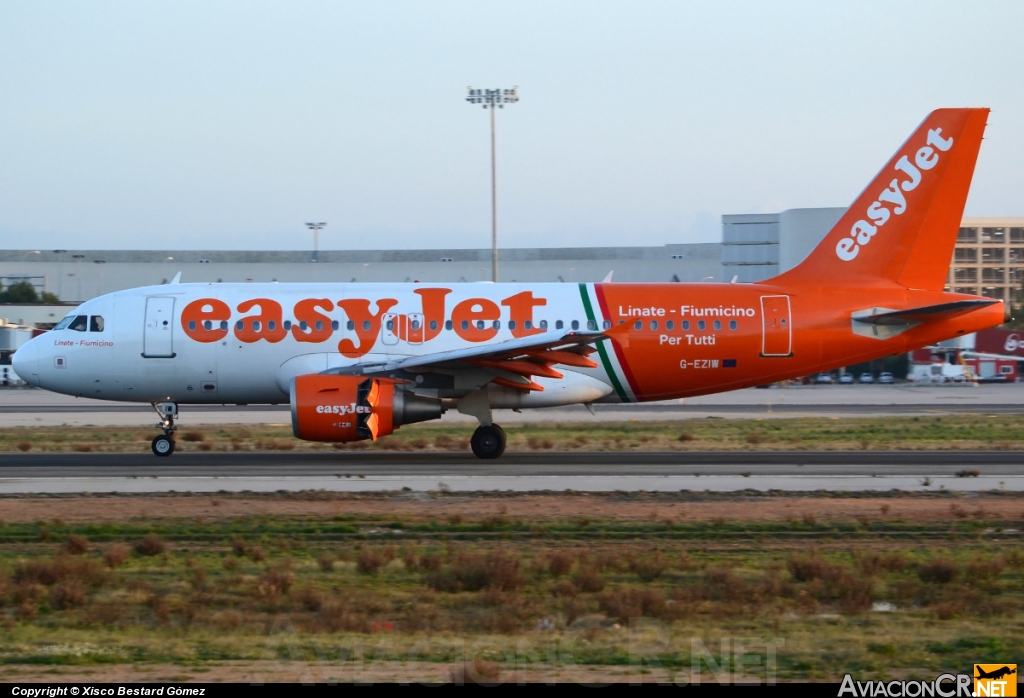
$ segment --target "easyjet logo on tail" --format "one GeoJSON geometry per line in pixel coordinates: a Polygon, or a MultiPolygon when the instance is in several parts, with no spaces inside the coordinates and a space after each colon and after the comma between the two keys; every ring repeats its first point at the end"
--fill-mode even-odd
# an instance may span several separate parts
{"type": "Polygon", "coordinates": [[[909,192],[915,189],[921,184],[923,177],[922,171],[932,170],[940,162],[940,153],[948,151],[954,143],[953,137],[943,138],[941,128],[929,129],[926,141],[927,145],[917,150],[912,164],[908,155],[902,155],[893,168],[910,179],[893,178],[890,183],[867,208],[865,219],[858,220],[852,226],[849,236],[839,240],[836,247],[836,255],[840,260],[848,262],[857,257],[861,247],[868,245],[880,227],[884,226],[893,215],[902,215],[907,209],[907,201],[904,192],[909,192]]]}

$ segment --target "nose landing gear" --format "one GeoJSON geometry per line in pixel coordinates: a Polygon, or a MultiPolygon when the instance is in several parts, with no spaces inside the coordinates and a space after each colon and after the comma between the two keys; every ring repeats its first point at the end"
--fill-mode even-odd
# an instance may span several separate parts
{"type": "Polygon", "coordinates": [[[159,457],[168,457],[174,452],[175,444],[173,435],[177,428],[174,424],[174,420],[177,416],[178,412],[177,404],[172,402],[152,403],[161,420],[156,426],[164,432],[152,440],[151,447],[154,454],[159,457]]]}

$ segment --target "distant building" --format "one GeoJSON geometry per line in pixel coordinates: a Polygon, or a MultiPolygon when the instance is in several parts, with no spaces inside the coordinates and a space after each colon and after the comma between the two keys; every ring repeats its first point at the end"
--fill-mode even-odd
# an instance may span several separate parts
{"type": "Polygon", "coordinates": [[[723,227],[722,257],[723,275],[727,280],[736,277],[738,282],[752,282],[767,279],[795,267],[809,254],[845,212],[846,208],[815,208],[811,209],[793,209],[773,214],[726,215],[722,217],[723,227]]]}
{"type": "MultiPolygon", "coordinates": [[[[444,250],[402,250],[320,251],[314,263],[311,252],[255,251],[135,251],[130,250],[0,251],[0,283],[6,286],[24,280],[67,301],[82,301],[114,291],[169,282],[180,270],[182,282],[402,282],[451,283],[491,281],[491,249],[448,249],[444,250]]],[[[712,243],[654,246],[505,249],[500,251],[500,279],[505,282],[598,282],[614,271],[614,281],[644,281],[657,282],[722,280],[721,245],[712,243]]]]}
{"type": "Polygon", "coordinates": [[[949,278],[947,282],[947,290],[1018,302],[1024,277],[1024,218],[965,218],[960,226],[949,278]]]}
{"type": "MultiPolygon", "coordinates": [[[[0,286],[26,280],[38,290],[56,294],[62,301],[74,303],[114,291],[169,282],[180,271],[182,282],[399,282],[452,283],[490,281],[490,249],[322,251],[314,263],[311,251],[145,251],[119,250],[0,251],[0,286]]],[[[499,252],[501,281],[578,283],[601,281],[612,271],[616,282],[730,281],[753,282],[769,278],[799,265],[842,216],[845,208],[808,208],[768,214],[723,215],[722,242],[652,246],[504,249],[499,252]]],[[[962,221],[949,277],[949,289],[1013,301],[1024,277],[1024,218],[967,218],[962,221]]],[[[5,306],[0,316],[25,324],[54,322],[66,312],[56,305],[47,310],[5,306]]]]}

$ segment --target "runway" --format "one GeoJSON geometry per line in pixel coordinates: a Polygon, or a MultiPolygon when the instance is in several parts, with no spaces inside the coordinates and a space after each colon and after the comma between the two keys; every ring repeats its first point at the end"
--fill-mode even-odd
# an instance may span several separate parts
{"type": "Polygon", "coordinates": [[[625,452],[510,453],[495,461],[482,461],[469,454],[346,453],[334,452],[308,453],[181,453],[164,460],[148,454],[5,454],[0,461],[0,494],[95,492],[180,492],[329,490],[334,491],[409,490],[617,491],[842,490],[980,491],[987,490],[1024,491],[1024,453],[1016,451],[925,451],[799,452],[625,452]]]}

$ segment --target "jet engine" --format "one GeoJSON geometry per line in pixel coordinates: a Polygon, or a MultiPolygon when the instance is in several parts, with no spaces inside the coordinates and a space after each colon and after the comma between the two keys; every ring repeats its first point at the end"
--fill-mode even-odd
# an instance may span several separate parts
{"type": "Polygon", "coordinates": [[[377,438],[390,434],[400,425],[440,418],[443,409],[439,399],[420,396],[404,389],[405,382],[386,378],[370,378],[359,376],[309,374],[296,377],[291,383],[290,394],[293,433],[298,438],[309,441],[346,442],[377,438]]]}

